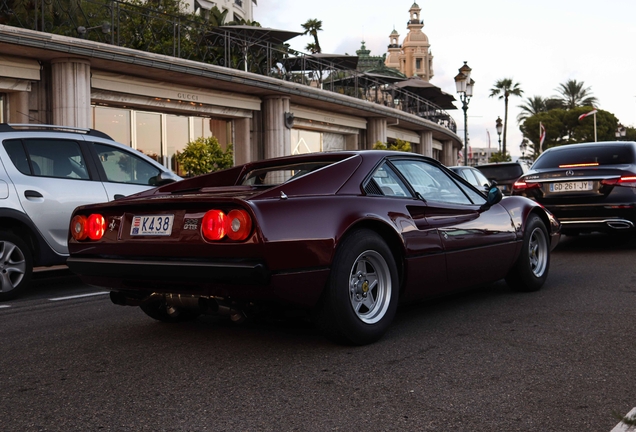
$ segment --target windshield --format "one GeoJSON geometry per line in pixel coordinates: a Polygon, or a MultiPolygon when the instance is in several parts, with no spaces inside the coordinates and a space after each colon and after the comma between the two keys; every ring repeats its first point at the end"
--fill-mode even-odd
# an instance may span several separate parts
{"type": "Polygon", "coordinates": [[[580,146],[576,147],[566,145],[542,154],[533,164],[532,169],[553,168],[559,167],[563,168],[581,166],[590,166],[607,165],[626,164],[635,163],[634,151],[631,146],[623,144],[598,144],[600,145],[580,146]]]}
{"type": "Polygon", "coordinates": [[[511,164],[509,165],[503,165],[481,166],[476,167],[484,174],[484,176],[489,179],[494,179],[498,181],[502,180],[511,179],[516,179],[523,175],[523,171],[522,167],[518,164],[511,164]]]}
{"type": "Polygon", "coordinates": [[[244,179],[242,180],[241,185],[268,186],[276,186],[314,171],[334,163],[334,161],[320,161],[318,162],[298,163],[281,165],[253,170],[247,173],[244,179]]]}

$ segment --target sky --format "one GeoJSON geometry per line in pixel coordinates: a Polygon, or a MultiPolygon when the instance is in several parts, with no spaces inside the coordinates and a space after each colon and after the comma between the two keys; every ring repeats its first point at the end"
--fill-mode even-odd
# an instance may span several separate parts
{"type": "MultiPolygon", "coordinates": [[[[468,106],[468,133],[470,147],[498,147],[498,138],[495,127],[497,116],[504,118],[504,101],[488,96],[497,79],[510,78],[524,91],[522,97],[510,97],[507,132],[507,149],[514,159],[521,154],[519,146],[523,137],[515,120],[520,111],[518,107],[527,98],[535,96],[550,97],[559,95],[556,87],[570,79],[584,82],[599,101],[598,108],[613,113],[624,126],[636,127],[636,0],[539,0],[531,1],[509,0],[465,0],[443,1],[417,0],[424,23],[423,32],[428,36],[433,58],[434,76],[430,82],[456,97],[457,110],[447,110],[457,123],[459,137],[465,136],[463,114],[453,79],[465,60],[472,69],[471,79],[475,80],[474,95],[468,106]]],[[[254,9],[254,20],[266,27],[303,32],[301,25],[309,19],[322,20],[322,30],[318,35],[322,52],[355,55],[363,40],[373,56],[380,56],[387,52],[390,34],[394,28],[400,35],[400,44],[407,33],[407,23],[413,0],[323,0],[316,2],[297,0],[259,0],[254,9]]],[[[294,38],[289,41],[292,48],[306,52],[305,46],[313,40],[309,35],[294,38]]]]}

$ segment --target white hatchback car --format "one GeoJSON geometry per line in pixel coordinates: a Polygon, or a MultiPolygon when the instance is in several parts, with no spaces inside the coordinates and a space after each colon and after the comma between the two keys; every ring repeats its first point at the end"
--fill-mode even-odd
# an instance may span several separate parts
{"type": "Polygon", "coordinates": [[[138,151],[114,141],[104,133],[94,130],[48,125],[34,125],[0,124],[0,301],[15,297],[28,283],[34,267],[64,264],[68,255],[67,241],[71,214],[76,207],[86,204],[109,201],[181,179],[160,164],[138,151]]]}

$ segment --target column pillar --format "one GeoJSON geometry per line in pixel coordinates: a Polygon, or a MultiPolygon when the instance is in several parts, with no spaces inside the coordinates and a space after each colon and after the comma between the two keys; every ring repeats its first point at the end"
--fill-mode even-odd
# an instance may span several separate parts
{"type": "Polygon", "coordinates": [[[372,149],[375,144],[379,141],[386,144],[387,140],[387,122],[385,118],[369,118],[367,122],[367,145],[368,149],[372,149]]]}
{"type": "Polygon", "coordinates": [[[52,110],[53,124],[58,125],[88,128],[92,125],[90,113],[91,93],[90,64],[88,60],[77,58],[58,58],[51,61],[52,79],[52,110]]]}
{"type": "Polygon", "coordinates": [[[456,150],[454,149],[452,140],[446,140],[442,142],[443,148],[441,161],[444,165],[448,166],[452,166],[457,165],[457,161],[458,157],[456,150]]]}
{"type": "Polygon", "coordinates": [[[250,133],[251,119],[247,118],[233,119],[234,136],[234,140],[233,144],[234,148],[234,161],[235,165],[239,165],[256,160],[254,153],[252,150],[250,133]]]}
{"type": "Polygon", "coordinates": [[[433,131],[424,131],[420,133],[420,144],[421,154],[425,156],[432,157],[433,155],[433,131]]]}
{"type": "Polygon", "coordinates": [[[285,113],[290,112],[290,101],[289,97],[281,96],[268,96],[263,99],[263,136],[264,158],[267,159],[289,155],[291,154],[291,131],[285,125],[285,113]]]}
{"type": "Polygon", "coordinates": [[[9,109],[8,122],[15,123],[26,124],[30,123],[29,118],[29,92],[25,91],[20,91],[18,92],[8,93],[8,103],[9,109]]]}
{"type": "Polygon", "coordinates": [[[345,150],[359,150],[359,135],[355,134],[351,134],[353,135],[346,135],[345,138],[345,150]]]}

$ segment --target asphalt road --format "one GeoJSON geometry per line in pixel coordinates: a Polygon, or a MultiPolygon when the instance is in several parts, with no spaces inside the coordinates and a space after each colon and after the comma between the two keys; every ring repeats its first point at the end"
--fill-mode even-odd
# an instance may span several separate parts
{"type": "Polygon", "coordinates": [[[209,317],[182,324],[161,324],[145,316],[138,308],[114,306],[99,289],[86,286],[67,273],[40,274],[28,295],[0,306],[0,430],[7,431],[501,431],[609,431],[618,423],[612,412],[626,413],[636,405],[636,345],[634,341],[636,294],[636,242],[601,236],[565,238],[553,254],[549,280],[540,292],[525,294],[511,293],[503,282],[466,293],[402,308],[386,336],[380,342],[364,347],[337,346],[322,338],[308,323],[298,319],[239,326],[209,317]],[[91,293],[97,295],[68,299],[63,297],[91,293]]]}

